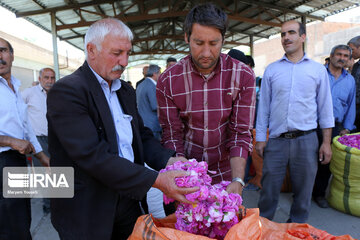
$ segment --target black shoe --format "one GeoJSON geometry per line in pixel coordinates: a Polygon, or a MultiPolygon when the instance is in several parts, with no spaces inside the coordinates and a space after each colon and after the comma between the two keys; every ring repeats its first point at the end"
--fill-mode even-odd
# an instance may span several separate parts
{"type": "Polygon", "coordinates": [[[314,197],[314,200],[320,208],[328,208],[329,206],[326,199],[325,198],[325,197],[320,196],[318,197],[314,197]]]}

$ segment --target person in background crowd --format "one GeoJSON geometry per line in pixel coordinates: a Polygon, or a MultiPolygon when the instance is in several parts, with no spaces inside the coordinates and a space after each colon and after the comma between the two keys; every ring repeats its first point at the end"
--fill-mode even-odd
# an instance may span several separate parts
{"type": "Polygon", "coordinates": [[[272,220],[276,211],[281,188],[288,165],[290,174],[293,196],[293,201],[288,222],[295,222],[302,223],[307,221],[311,205],[311,197],[319,160],[323,164],[329,163],[332,154],[330,145],[331,137],[331,129],[334,125],[333,109],[328,74],[324,66],[308,58],[303,49],[303,44],[306,38],[305,25],[295,21],[289,21],[282,24],[281,31],[281,41],[285,54],[281,59],[271,64],[266,68],[262,81],[256,127],[256,150],[260,157],[264,158],[263,165],[262,188],[258,205],[261,216],[272,220]],[[318,121],[323,132],[323,139],[320,149],[316,132],[318,121]],[[269,139],[266,143],[267,127],[269,130],[269,139]]]}
{"type": "MultiPolygon", "coordinates": [[[[253,184],[254,183],[249,183],[252,177],[250,173],[250,169],[251,169],[253,163],[251,154],[249,155],[247,159],[246,164],[244,180],[246,184],[244,190],[259,190],[259,187],[253,184]]],[[[250,67],[251,67],[249,64],[249,58],[241,51],[237,49],[231,49],[228,53],[228,55],[235,59],[236,59],[246,64],[250,67]]],[[[254,134],[253,131],[252,134],[254,134]]]]}
{"type": "Polygon", "coordinates": [[[51,166],[66,166],[74,168],[75,182],[74,197],[69,199],[51,199],[51,216],[53,225],[58,232],[61,239],[81,239],[94,240],[127,239],[131,233],[138,217],[142,214],[139,202],[144,198],[150,187],[158,188],[166,195],[179,201],[190,203],[184,195],[198,190],[198,188],[181,188],[176,186],[174,179],[187,174],[183,171],[169,171],[162,174],[143,166],[144,162],[154,169],[159,170],[176,161],[186,159],[174,157],[175,151],[163,148],[158,140],[153,137],[151,130],[144,126],[136,106],[136,92],[124,81],[119,79],[128,63],[128,59],[132,46],[133,33],[121,20],[110,18],[97,21],[86,32],[84,45],[86,60],[82,66],[72,74],[57,81],[48,94],[48,110],[47,114],[49,130],[49,150],[52,157],[51,166]]]}
{"type": "Polygon", "coordinates": [[[131,81],[130,81],[126,81],[132,88],[133,86],[131,81]]]}
{"type": "Polygon", "coordinates": [[[248,60],[243,52],[237,49],[231,49],[228,53],[228,55],[235,59],[239,60],[240,61],[246,65],[248,60]]]}
{"type": "MultiPolygon", "coordinates": [[[[351,48],[346,45],[338,45],[333,47],[330,54],[330,63],[326,66],[329,77],[332,98],[333,106],[333,110],[335,121],[335,126],[332,130],[332,138],[339,135],[349,134],[356,127],[354,126],[356,111],[356,106],[355,102],[356,98],[356,91],[354,78],[346,71],[345,67],[351,55],[351,48]]],[[[331,173],[329,168],[329,164],[323,164],[319,161],[318,165],[318,169],[312,195],[314,200],[320,208],[327,208],[328,204],[325,198],[325,195],[331,173]]],[[[318,131],[318,137],[320,142],[322,139],[321,131],[318,131]]]]}
{"type": "Polygon", "coordinates": [[[355,79],[356,91],[356,117],[355,121],[356,129],[357,132],[360,131],[360,59],[360,36],[357,36],[353,38],[346,44],[352,49],[352,58],[355,60],[353,61],[357,60],[357,62],[353,64],[351,74],[354,78],[355,79]]]}
{"type": "Polygon", "coordinates": [[[326,57],[325,60],[324,66],[328,65],[330,62],[330,57],[326,57]]]}
{"type": "Polygon", "coordinates": [[[185,41],[189,44],[190,54],[181,60],[175,65],[162,73],[157,83],[157,97],[159,108],[159,120],[163,130],[163,136],[162,141],[165,147],[175,150],[178,156],[183,156],[187,158],[194,158],[199,161],[207,161],[210,170],[217,172],[212,175],[213,183],[218,183],[223,180],[233,181],[227,187],[228,192],[241,194],[244,184],[244,174],[248,153],[252,148],[250,131],[252,127],[255,109],[255,77],[253,72],[246,64],[221,53],[227,27],[227,15],[212,3],[205,3],[194,7],[187,15],[184,23],[185,41]]]}
{"type": "Polygon", "coordinates": [[[144,80],[145,80],[146,76],[149,66],[144,66],[143,69],[142,73],[144,77],[136,83],[136,89],[140,83],[141,84],[144,80]]]}
{"type": "Polygon", "coordinates": [[[351,55],[348,61],[345,66],[345,69],[351,74],[354,63],[354,59],[351,55]]]}
{"type": "MultiPolygon", "coordinates": [[[[156,84],[160,75],[160,67],[157,65],[150,64],[147,72],[146,77],[142,84],[140,84],[136,90],[136,96],[138,109],[139,113],[143,120],[145,126],[151,129],[155,137],[159,140],[161,139],[161,134],[162,130],[159,123],[157,113],[156,86],[156,84]]],[[[163,205],[163,194],[158,189],[152,188],[148,191],[147,196],[148,210],[153,216],[157,218],[161,218],[165,217],[165,213],[163,205]]]]}
{"type": "Polygon", "coordinates": [[[255,63],[253,57],[249,55],[244,56],[247,58],[247,65],[248,65],[253,69],[255,67],[255,63]]]}
{"type": "Polygon", "coordinates": [[[148,69],[145,80],[143,82],[136,90],[136,96],[138,109],[139,113],[143,120],[145,126],[151,129],[155,137],[159,140],[161,139],[161,134],[162,130],[159,123],[157,113],[156,87],[156,84],[160,75],[160,67],[157,65],[153,65],[151,64],[148,69]]]}
{"type": "MultiPolygon", "coordinates": [[[[46,104],[47,94],[55,82],[55,73],[53,69],[49,68],[42,68],[39,73],[39,82],[40,84],[24,90],[21,94],[24,101],[27,105],[27,112],[36,137],[40,144],[44,152],[48,156],[50,156],[48,150],[48,126],[46,116],[47,109],[46,104]]],[[[43,210],[45,214],[50,212],[50,199],[43,199],[43,210]]],[[[33,160],[35,166],[41,166],[41,164],[36,157],[33,160]]]]}
{"type": "Polygon", "coordinates": [[[3,198],[3,168],[8,167],[26,167],[27,165],[25,154],[34,154],[40,161],[43,166],[49,166],[49,159],[43,151],[37,140],[27,116],[26,105],[22,99],[19,91],[20,81],[10,74],[13,60],[14,62],[14,51],[12,45],[6,40],[0,37],[0,131],[0,239],[21,240],[31,240],[30,228],[31,222],[30,198],[3,198]]]}
{"type": "Polygon", "coordinates": [[[167,62],[166,68],[168,68],[176,64],[177,62],[177,60],[175,58],[171,57],[169,57],[166,62],[167,62]]]}

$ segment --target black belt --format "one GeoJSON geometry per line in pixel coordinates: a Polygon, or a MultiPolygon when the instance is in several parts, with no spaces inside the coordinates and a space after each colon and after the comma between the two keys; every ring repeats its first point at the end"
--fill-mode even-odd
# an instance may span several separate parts
{"type": "Polygon", "coordinates": [[[294,139],[298,137],[306,135],[316,130],[312,129],[312,130],[304,131],[296,130],[298,131],[291,131],[284,133],[283,133],[278,137],[289,139],[294,139]]]}

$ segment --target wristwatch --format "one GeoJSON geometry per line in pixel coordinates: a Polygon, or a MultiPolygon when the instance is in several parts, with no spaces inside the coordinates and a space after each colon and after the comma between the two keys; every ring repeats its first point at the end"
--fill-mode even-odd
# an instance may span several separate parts
{"type": "Polygon", "coordinates": [[[232,179],[232,182],[236,182],[235,181],[240,183],[243,187],[245,186],[245,182],[240,178],[238,177],[236,177],[232,179]]]}

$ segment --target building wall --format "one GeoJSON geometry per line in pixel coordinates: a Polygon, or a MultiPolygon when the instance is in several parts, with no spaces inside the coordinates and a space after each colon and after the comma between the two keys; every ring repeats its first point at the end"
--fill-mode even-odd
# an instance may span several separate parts
{"type": "MultiPolygon", "coordinates": [[[[310,58],[318,62],[323,63],[325,58],[328,57],[332,47],[338,44],[346,44],[353,37],[360,35],[360,24],[331,22],[315,22],[317,23],[308,24],[307,27],[306,52],[310,58]]],[[[254,45],[254,49],[255,73],[258,76],[262,76],[266,66],[282,57],[284,53],[281,43],[280,35],[278,35],[273,38],[268,40],[256,42],[254,45]]]]}
{"type": "MultiPolygon", "coordinates": [[[[39,75],[39,71],[41,68],[48,67],[53,68],[53,52],[21,39],[0,31],[0,36],[10,42],[14,49],[14,53],[15,57],[13,63],[12,74],[22,82],[20,90],[31,86],[32,82],[37,80],[39,75]]],[[[76,70],[80,66],[81,66],[84,60],[83,55],[76,59],[70,59],[65,56],[59,55],[60,76],[64,76],[69,74],[76,70]]]]}

